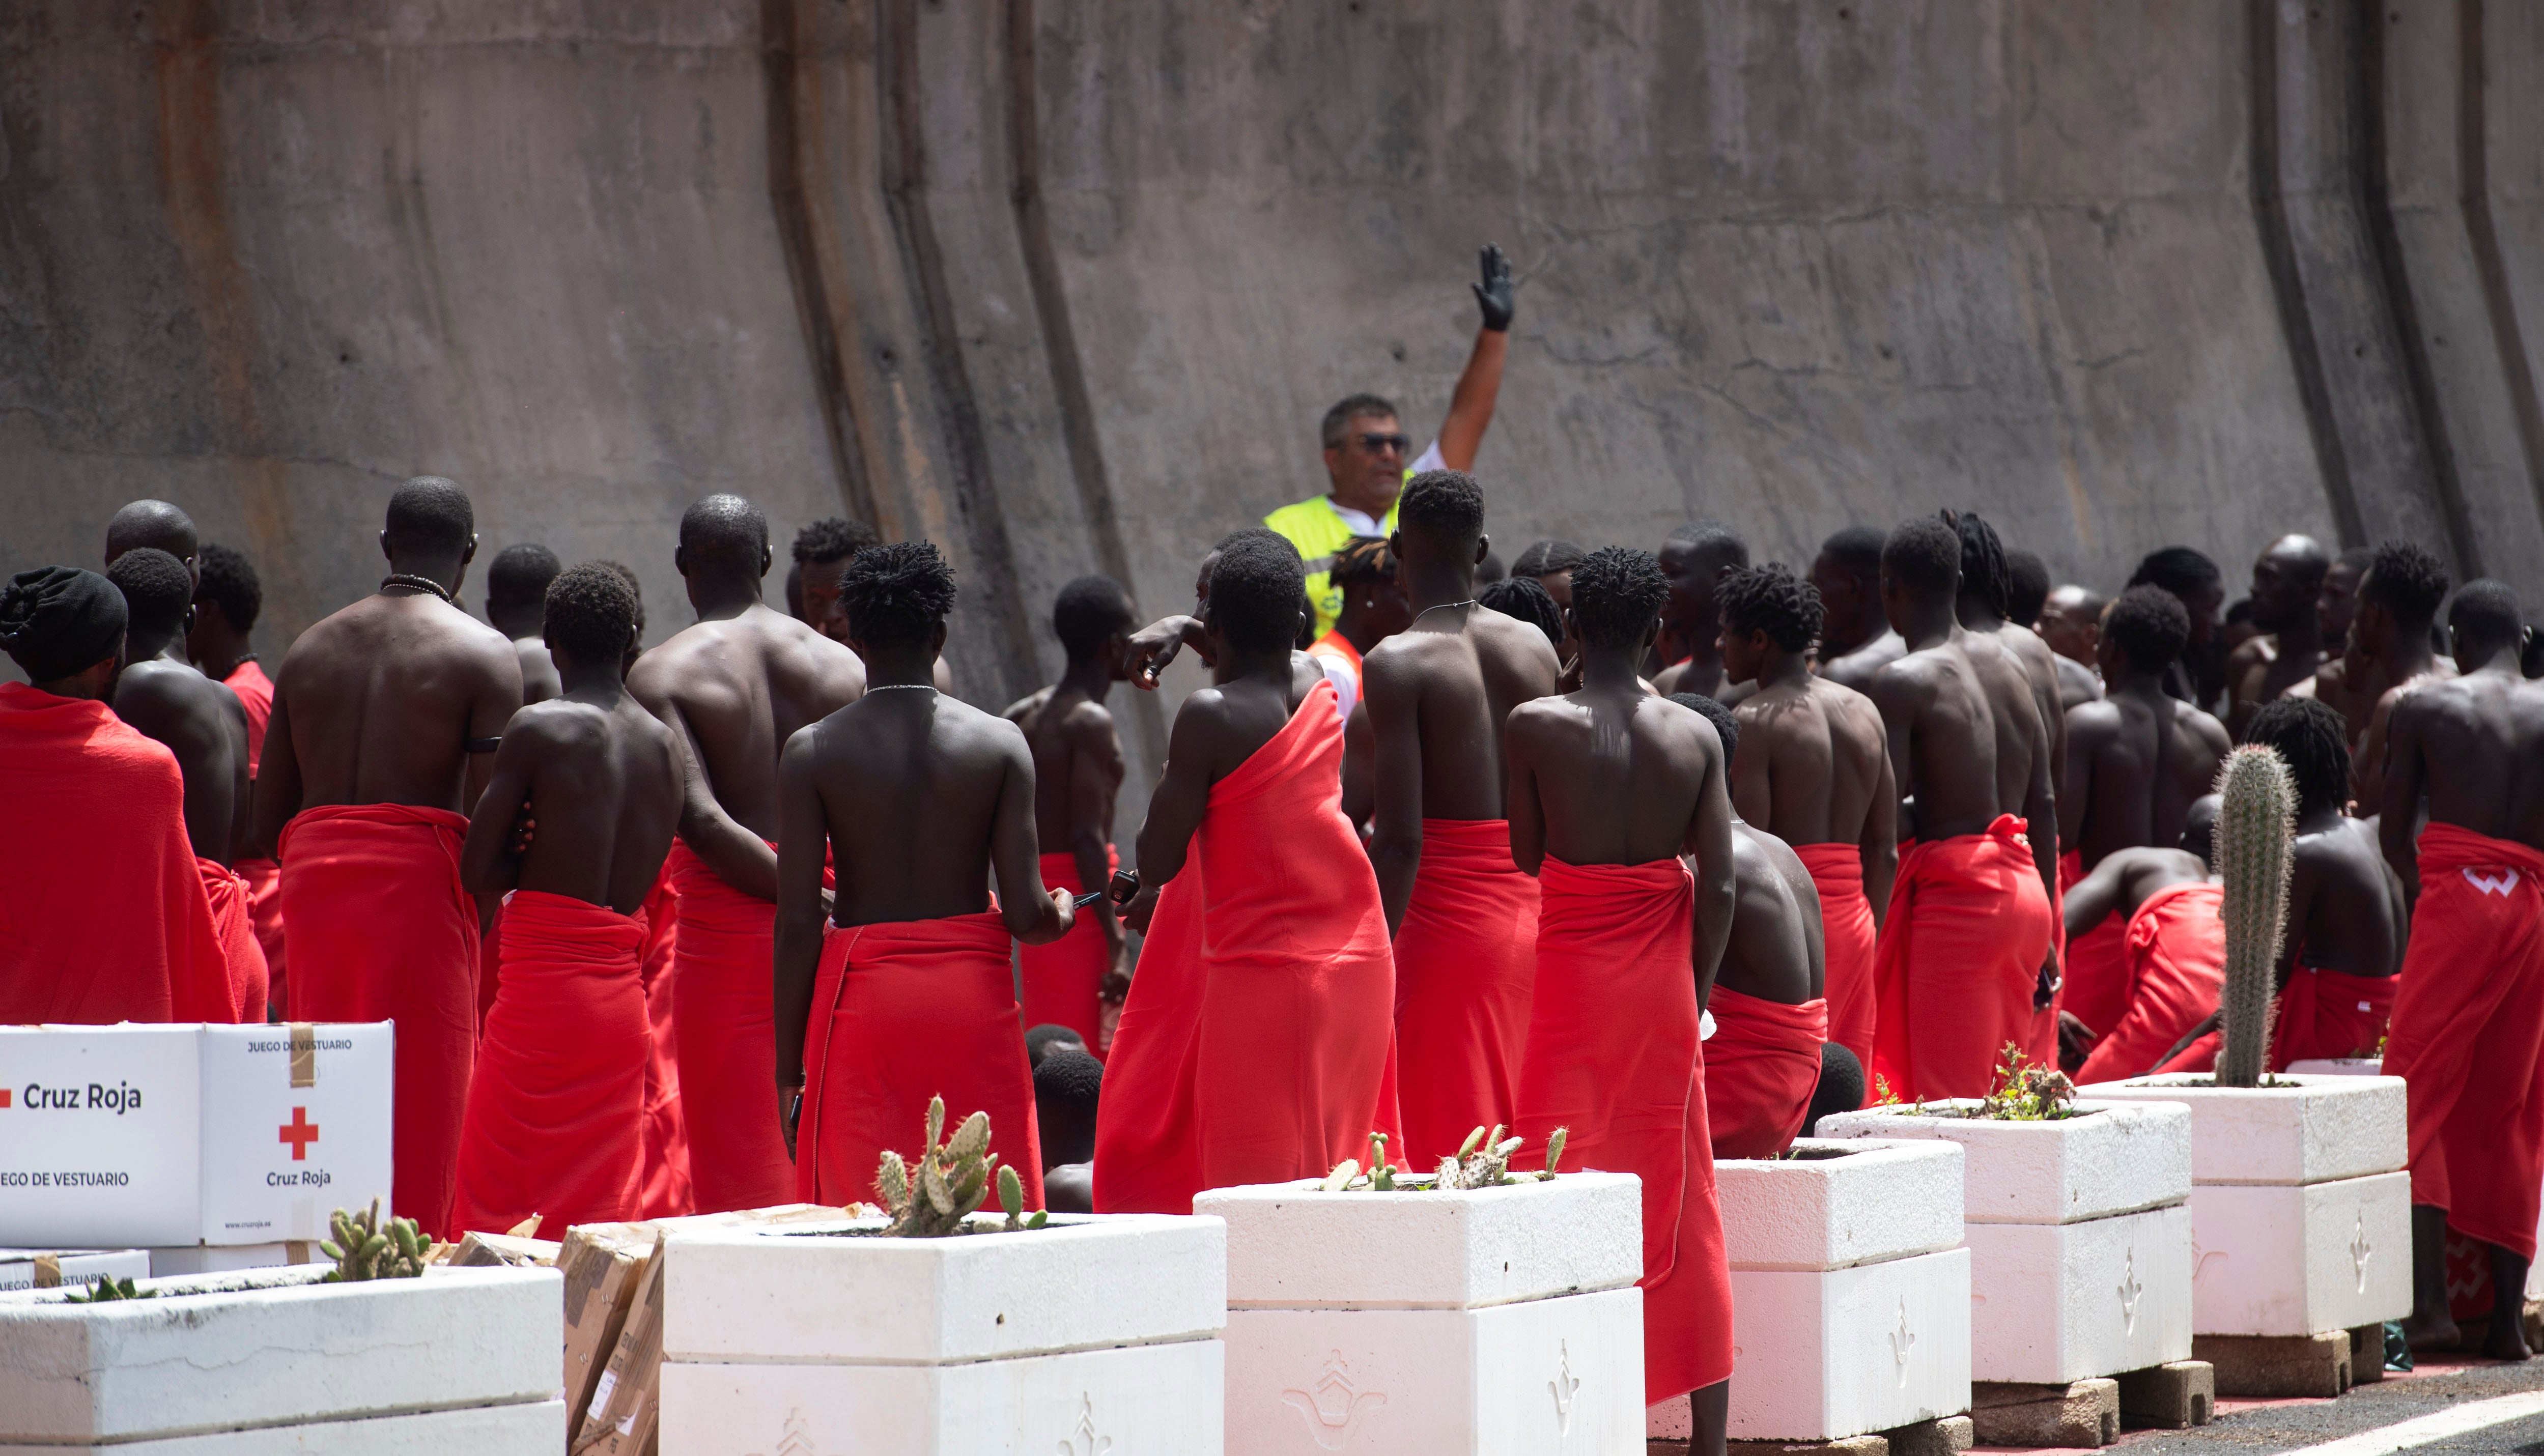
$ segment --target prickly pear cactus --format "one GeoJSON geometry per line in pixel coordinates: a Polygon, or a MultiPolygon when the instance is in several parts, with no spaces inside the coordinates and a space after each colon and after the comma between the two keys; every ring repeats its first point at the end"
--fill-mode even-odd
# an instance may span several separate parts
{"type": "Polygon", "coordinates": [[[1431,1179],[1399,1183],[1385,1156],[1386,1134],[1371,1133],[1371,1172],[1364,1178],[1359,1161],[1346,1158],[1319,1185],[1325,1192],[1444,1189],[1469,1190],[1554,1178],[1569,1129],[1556,1128],[1550,1136],[1545,1172],[1532,1175],[1509,1173],[1509,1159],[1523,1144],[1524,1138],[1503,1136],[1505,1128],[1498,1123],[1490,1129],[1474,1127],[1456,1155],[1444,1159],[1431,1179]]]}
{"type": "Polygon", "coordinates": [[[2220,997],[2223,1043],[2214,1078],[2220,1087],[2255,1087],[2261,1082],[2269,1035],[2275,975],[2283,938],[2292,856],[2295,795],[2290,775],[2274,749],[2247,745],[2230,752],[2219,772],[2216,788],[2222,800],[2213,839],[2216,868],[2222,878],[2226,974],[2220,997]]]}
{"type": "Polygon", "coordinates": [[[1472,1130],[1455,1155],[1441,1161],[1434,1184],[1441,1188],[1468,1189],[1496,1187],[1513,1180],[1508,1177],[1508,1160],[1525,1140],[1517,1137],[1503,1138],[1504,1126],[1496,1123],[1489,1131],[1479,1126],[1472,1130]]]}
{"type": "Polygon", "coordinates": [[[96,1303],[154,1298],[155,1291],[139,1291],[131,1277],[102,1276],[85,1291],[74,1290],[66,1294],[63,1302],[73,1304],[96,1303]]]}
{"type": "Polygon", "coordinates": [[[323,1276],[322,1282],[345,1282],[421,1277],[434,1244],[421,1233],[415,1220],[390,1216],[383,1227],[379,1201],[375,1196],[366,1211],[358,1215],[340,1208],[331,1215],[332,1239],[321,1244],[321,1252],[337,1261],[337,1267],[323,1276]]]}
{"type": "Polygon", "coordinates": [[[1041,1227],[1045,1216],[1038,1210],[1029,1221],[1022,1217],[1022,1186],[1011,1168],[1000,1168],[997,1155],[988,1151],[991,1132],[988,1114],[977,1111],[940,1144],[946,1109],[940,1096],[931,1100],[927,1115],[925,1148],[914,1174],[898,1153],[887,1149],[881,1160],[876,1184],[891,1221],[885,1233],[900,1237],[941,1237],[965,1232],[967,1218],[985,1202],[994,1177],[1011,1229],[1041,1227]]]}

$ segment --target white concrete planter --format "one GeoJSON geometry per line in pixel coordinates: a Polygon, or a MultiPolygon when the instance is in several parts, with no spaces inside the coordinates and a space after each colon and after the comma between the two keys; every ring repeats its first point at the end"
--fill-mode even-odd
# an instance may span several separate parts
{"type": "Polygon", "coordinates": [[[1818,1131],[1827,1138],[1946,1139],[1964,1149],[1964,1235],[1971,1261],[1971,1378],[1980,1381],[2061,1385],[2189,1358],[2191,1333],[2191,1123],[2187,1111],[2159,1104],[2079,1101],[2077,1116],[2047,1121],[2006,1121],[1948,1115],[1977,1104],[1960,1101],[1871,1109],[1822,1119],[1818,1131]]]}
{"type": "Polygon", "coordinates": [[[2406,1085],[2398,1078],[2345,1074],[2280,1075],[2277,1086],[2242,1090],[2190,1085],[2212,1080],[2201,1073],[2159,1076],[2085,1089],[2095,1099],[2162,1100],[2188,1107],[2192,1118],[2194,1283],[2193,1329],[2199,1335],[2307,1336],[2400,1319],[2412,1308],[2406,1085]]]}
{"type": "Polygon", "coordinates": [[[1718,1161],[1715,1166],[1733,1292],[1736,1364],[1730,1390],[1728,1432],[1733,1439],[1813,1441],[1841,1439],[1963,1413],[1970,1408],[1970,1253],[1962,1247],[1963,1151],[1948,1141],[1799,1140],[1789,1159],[1718,1161]]]}
{"type": "Polygon", "coordinates": [[[323,1285],[315,1267],[147,1281],[159,1298],[95,1305],[65,1303],[52,1290],[0,1294],[0,1453],[103,1449],[139,1456],[260,1456],[270,1452],[321,1451],[357,1456],[465,1450],[490,1456],[555,1456],[566,1438],[561,1380],[561,1281],[553,1269],[442,1269],[423,1278],[323,1285]]]}
{"type": "Polygon", "coordinates": [[[1057,1218],[1044,1230],[924,1239],[846,1237],[794,1228],[676,1230],[664,1245],[660,1449],[664,1456],[774,1456],[778,1451],[848,1451],[934,1456],[1168,1451],[1213,1456],[1222,1451],[1223,1324],[1227,1316],[1226,1232],[1216,1218],[1130,1215],[1057,1218]]]}
{"type": "Polygon", "coordinates": [[[1515,1453],[1635,1453],[1644,1445],[1639,1180],[1631,1175],[1587,1173],[1471,1191],[1321,1192],[1315,1181],[1208,1190],[1197,1197],[1194,1210],[1225,1218],[1229,1232],[1227,1427],[1232,1456],[1336,1452],[1515,1453]]]}

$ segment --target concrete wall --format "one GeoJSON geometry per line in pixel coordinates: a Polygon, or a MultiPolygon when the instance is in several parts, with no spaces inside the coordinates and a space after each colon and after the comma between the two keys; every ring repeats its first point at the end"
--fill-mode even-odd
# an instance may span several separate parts
{"type": "MultiPolygon", "coordinates": [[[[952,655],[966,696],[995,705],[1057,664],[1047,603],[1070,575],[1109,570],[1155,612],[1183,604],[1197,554],[1226,529],[1320,488],[1314,421],[1332,398],[1365,387],[1398,396],[1415,432],[1437,423],[1474,323],[1463,285],[1480,241],[1509,247],[1526,280],[1502,407],[1479,462],[1505,553],[1541,534],[1648,543],[1692,515],[1732,521],[1762,555],[1800,562],[1836,526],[1974,505],[2068,576],[2115,587],[2146,549],[2184,540],[2241,570],[2278,530],[2358,544],[2400,531],[2544,596],[2544,435],[2534,362],[2544,272],[2544,4],[2180,0],[1597,0],[1102,5],[1084,0],[423,0],[27,2],[0,13],[0,568],[97,559],[104,518],[124,498],[164,495],[257,557],[269,579],[268,650],[377,579],[370,534],[397,480],[435,470],[471,487],[488,548],[524,538],[638,568],[658,638],[688,619],[669,558],[677,510],[713,489],[760,499],[780,531],[842,506],[953,552],[966,592],[952,655]]],[[[1159,756],[1167,695],[1123,702],[1143,784],[1159,756]]]]}

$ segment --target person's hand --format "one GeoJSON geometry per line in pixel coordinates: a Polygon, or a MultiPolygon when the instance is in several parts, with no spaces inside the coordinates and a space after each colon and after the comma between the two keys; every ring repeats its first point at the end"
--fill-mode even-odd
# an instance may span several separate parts
{"type": "Polygon", "coordinates": [[[1515,283],[1507,257],[1497,244],[1487,243],[1479,253],[1481,281],[1471,285],[1482,315],[1482,329],[1491,332],[1507,332],[1512,322],[1515,311],[1515,283]]]}
{"type": "Polygon", "coordinates": [[[1163,619],[1132,635],[1125,650],[1125,670],[1129,680],[1139,689],[1153,691],[1164,668],[1178,655],[1186,641],[1186,627],[1192,618],[1177,616],[1163,619]]]}
{"type": "Polygon", "coordinates": [[[1127,943],[1114,948],[1112,958],[1099,985],[1099,1001],[1107,1004],[1118,1005],[1125,1001],[1131,984],[1134,965],[1134,957],[1127,943]]]}
{"type": "Polygon", "coordinates": [[[804,1089],[801,1085],[777,1087],[778,1116],[783,1140],[790,1162],[795,1159],[804,1089]]]}
{"type": "Polygon", "coordinates": [[[1128,928],[1144,935],[1148,932],[1159,892],[1157,888],[1144,886],[1121,913],[1121,921],[1128,928]]]}
{"type": "Polygon", "coordinates": [[[2061,1069],[2072,1073],[2081,1066],[2100,1039],[2100,1035],[2073,1014],[2062,1009],[2058,1017],[2058,1044],[2061,1069]]]}
{"type": "Polygon", "coordinates": [[[2052,946],[2036,973],[2033,1003],[2035,1010],[2045,1009],[2051,1005],[2062,982],[2056,947],[2052,946]]]}
{"type": "Polygon", "coordinates": [[[1059,922],[1059,933],[1064,936],[1074,922],[1073,892],[1066,888],[1057,888],[1048,891],[1059,922]]]}

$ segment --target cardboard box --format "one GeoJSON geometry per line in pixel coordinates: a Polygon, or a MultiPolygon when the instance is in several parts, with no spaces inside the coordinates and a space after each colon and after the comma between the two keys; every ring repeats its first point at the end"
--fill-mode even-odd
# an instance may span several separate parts
{"type": "Polygon", "coordinates": [[[123,1025],[109,1027],[0,1028],[0,1242],[31,1247],[107,1244],[150,1248],[255,1245],[325,1239],[333,1209],[361,1206],[390,1192],[393,1028],[384,1023],[272,1026],[123,1025]]]}
{"type": "Polygon", "coordinates": [[[558,1243],[523,1237],[470,1232],[455,1247],[444,1246],[451,1251],[442,1263],[459,1267],[488,1266],[556,1266],[562,1246],[558,1243]]]}
{"type": "Polygon", "coordinates": [[[662,1347],[663,1274],[662,1241],[660,1235],[644,1260],[640,1288],[611,1355],[586,1407],[570,1452],[574,1456],[651,1456],[655,1448],[662,1347]]]}
{"type": "Polygon", "coordinates": [[[332,1263],[321,1250],[319,1240],[296,1240],[264,1244],[213,1246],[198,1244],[148,1250],[152,1277],[161,1277],[241,1271],[250,1269],[332,1263]]]}
{"type": "Polygon", "coordinates": [[[577,1428],[593,1401],[596,1386],[613,1354],[638,1289],[654,1242],[650,1234],[640,1235],[636,1224],[600,1224],[570,1228],[555,1263],[564,1276],[564,1392],[577,1428]]]}
{"type": "Polygon", "coordinates": [[[48,1251],[25,1249],[0,1249],[0,1291],[23,1289],[87,1286],[107,1277],[140,1279],[151,1276],[147,1251],[48,1251]]]}

